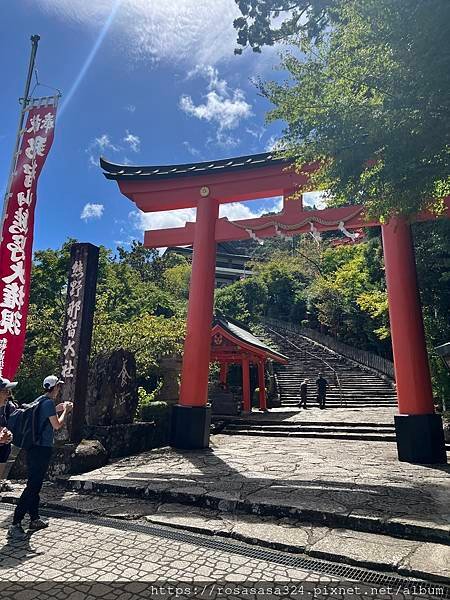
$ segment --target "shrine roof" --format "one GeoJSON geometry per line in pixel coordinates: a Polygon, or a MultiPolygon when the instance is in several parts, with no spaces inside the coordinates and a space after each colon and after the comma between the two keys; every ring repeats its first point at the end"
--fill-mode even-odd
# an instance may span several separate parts
{"type": "Polygon", "coordinates": [[[257,154],[195,163],[145,166],[126,165],[116,164],[108,161],[102,157],[100,159],[100,166],[104,170],[104,174],[107,179],[120,180],[157,180],[218,173],[242,171],[292,162],[289,159],[281,158],[274,152],[269,152],[257,154]]]}
{"type": "Polygon", "coordinates": [[[212,329],[218,326],[230,334],[235,338],[243,342],[248,345],[252,346],[261,351],[264,351],[267,355],[267,357],[284,363],[288,361],[288,357],[275,350],[266,344],[261,340],[255,336],[247,329],[233,321],[222,317],[215,317],[212,325],[212,329]]]}

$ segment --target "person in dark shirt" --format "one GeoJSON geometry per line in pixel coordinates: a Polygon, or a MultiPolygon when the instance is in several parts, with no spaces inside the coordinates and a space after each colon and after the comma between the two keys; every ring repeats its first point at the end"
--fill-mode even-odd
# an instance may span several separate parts
{"type": "Polygon", "coordinates": [[[8,537],[14,539],[23,539],[26,535],[22,526],[22,520],[28,512],[30,518],[30,531],[36,531],[48,527],[48,522],[43,520],[39,516],[39,496],[51,457],[54,443],[54,431],[62,428],[65,422],[67,414],[72,408],[72,403],[68,401],[55,407],[55,402],[58,396],[62,382],[56,376],[52,375],[44,379],[43,386],[46,392],[35,401],[38,403],[37,424],[38,438],[33,446],[26,451],[26,457],[28,477],[26,486],[19,499],[13,517],[13,523],[8,531],[8,537]],[[57,412],[61,413],[57,417],[57,412]]]}
{"type": "Polygon", "coordinates": [[[300,387],[300,400],[299,407],[302,408],[302,407],[306,409],[307,407],[307,386],[308,380],[304,379],[301,384],[300,387]]]}
{"type": "Polygon", "coordinates": [[[317,381],[316,379],[317,392],[317,396],[319,404],[319,409],[325,409],[326,397],[326,392],[328,387],[328,383],[326,379],[325,379],[320,372],[317,381]]]}
{"type": "Polygon", "coordinates": [[[0,377],[0,492],[4,487],[7,488],[6,484],[2,483],[2,479],[5,475],[6,468],[6,464],[10,455],[11,451],[12,434],[6,427],[8,417],[16,407],[11,398],[11,391],[17,386],[17,382],[12,382],[5,378],[0,377]]]}

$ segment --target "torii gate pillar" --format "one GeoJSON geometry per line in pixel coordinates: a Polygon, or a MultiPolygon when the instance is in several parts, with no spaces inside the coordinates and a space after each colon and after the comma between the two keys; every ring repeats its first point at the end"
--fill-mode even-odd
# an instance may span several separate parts
{"type": "Polygon", "coordinates": [[[208,397],[208,379],[210,355],[215,279],[216,251],[215,230],[220,204],[214,199],[207,197],[200,199],[198,203],[193,251],[192,272],[190,286],[186,336],[185,339],[179,404],[173,407],[171,445],[176,448],[193,449],[207,448],[209,444],[209,434],[211,419],[211,408],[207,405],[208,397]]]}
{"type": "Polygon", "coordinates": [[[441,416],[434,413],[431,379],[427,355],[422,313],[419,294],[411,229],[405,218],[391,218],[388,224],[382,226],[383,245],[391,331],[399,409],[399,414],[395,416],[396,435],[399,461],[427,464],[446,463],[446,453],[441,416]]]}

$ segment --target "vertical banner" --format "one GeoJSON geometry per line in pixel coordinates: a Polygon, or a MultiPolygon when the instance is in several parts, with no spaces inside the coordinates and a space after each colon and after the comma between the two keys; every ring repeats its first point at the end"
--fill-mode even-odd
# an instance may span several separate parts
{"type": "Polygon", "coordinates": [[[28,311],[32,256],[33,235],[37,182],[53,141],[57,99],[52,97],[33,101],[24,110],[28,112],[23,131],[14,171],[11,177],[8,193],[6,197],[1,234],[0,255],[0,375],[13,380],[22,356],[25,339],[26,324],[28,311]]]}
{"type": "Polygon", "coordinates": [[[74,403],[72,416],[70,436],[71,441],[77,442],[81,440],[83,427],[85,423],[85,406],[88,380],[89,358],[92,336],[99,254],[99,248],[89,243],[74,243],[71,248],[71,255],[62,341],[62,366],[61,375],[65,383],[62,389],[62,401],[70,401],[74,403]]]}

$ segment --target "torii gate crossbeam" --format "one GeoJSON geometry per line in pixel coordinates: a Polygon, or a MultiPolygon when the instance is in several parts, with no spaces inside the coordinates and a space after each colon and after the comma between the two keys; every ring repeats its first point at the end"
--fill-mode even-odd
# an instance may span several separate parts
{"type": "MultiPolygon", "coordinates": [[[[209,162],[163,166],[129,166],[117,165],[101,160],[107,178],[116,180],[122,193],[136,203],[137,207],[146,212],[192,207],[197,209],[196,223],[188,223],[182,228],[145,232],[145,244],[148,248],[178,245],[193,245],[193,259],[179,404],[173,410],[172,445],[181,448],[206,448],[209,444],[210,409],[207,404],[210,341],[214,291],[216,242],[221,241],[288,235],[310,231],[315,234],[321,231],[340,229],[348,234],[353,229],[381,225],[376,221],[365,220],[363,207],[353,206],[315,211],[303,210],[301,200],[288,200],[289,195],[307,185],[308,173],[315,169],[314,165],[307,166],[301,174],[295,172],[289,162],[268,153],[209,162]],[[232,222],[218,218],[220,204],[283,195],[283,211],[279,214],[232,222]]],[[[399,460],[421,463],[440,463],[447,462],[441,417],[435,414],[418,287],[410,224],[404,217],[396,217],[381,226],[382,232],[399,413],[395,418],[399,460]]],[[[420,214],[415,219],[428,220],[434,218],[431,214],[420,214]]],[[[450,202],[447,202],[447,216],[450,216],[450,202]]]]}

